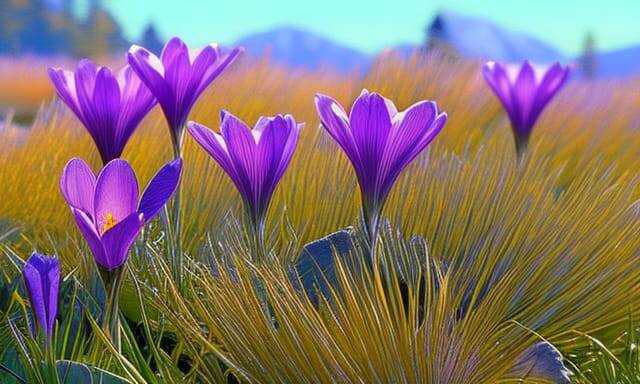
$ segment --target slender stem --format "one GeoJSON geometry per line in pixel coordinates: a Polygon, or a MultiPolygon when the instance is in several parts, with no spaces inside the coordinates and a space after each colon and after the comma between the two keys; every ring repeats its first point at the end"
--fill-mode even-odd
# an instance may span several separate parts
{"type": "Polygon", "coordinates": [[[514,134],[516,152],[517,154],[518,164],[520,164],[525,153],[528,145],[529,139],[529,135],[522,135],[514,134]]]}
{"type": "Polygon", "coordinates": [[[369,201],[363,198],[363,217],[364,219],[366,236],[369,248],[369,254],[373,267],[376,268],[378,264],[377,246],[377,239],[379,223],[379,218],[381,209],[378,208],[373,204],[367,202],[369,201]]]}
{"type": "Polygon", "coordinates": [[[119,267],[113,270],[107,270],[100,268],[100,272],[103,282],[105,288],[106,302],[105,314],[103,320],[102,327],[103,331],[107,334],[118,351],[121,350],[120,323],[119,314],[119,298],[123,277],[123,267],[119,267]]]}
{"type": "MultiPolygon", "coordinates": [[[[181,292],[183,289],[183,275],[184,265],[182,247],[181,220],[181,184],[178,185],[172,199],[170,202],[171,207],[170,208],[171,213],[168,220],[171,226],[169,241],[171,242],[171,253],[173,264],[174,277],[181,292]]],[[[174,160],[182,157],[184,130],[182,126],[174,138],[172,135],[174,160]]]]}

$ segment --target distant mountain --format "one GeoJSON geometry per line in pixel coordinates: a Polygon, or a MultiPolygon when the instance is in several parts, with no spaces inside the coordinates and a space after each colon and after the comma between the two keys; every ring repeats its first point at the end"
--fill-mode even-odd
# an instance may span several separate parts
{"type": "Polygon", "coordinates": [[[487,20],[468,16],[448,11],[442,11],[436,15],[427,30],[429,45],[447,44],[458,54],[464,57],[478,58],[509,62],[515,62],[527,59],[541,63],[546,63],[559,60],[563,62],[564,58],[560,51],[540,40],[519,32],[507,30],[487,20]]]}
{"type": "Polygon", "coordinates": [[[292,27],[282,27],[268,31],[250,35],[237,41],[236,45],[243,46],[250,55],[257,56],[268,53],[272,61],[289,66],[314,70],[320,68],[331,68],[343,73],[359,70],[366,70],[372,61],[371,57],[355,49],[334,42],[309,31],[292,27]]]}
{"type": "Polygon", "coordinates": [[[633,75],[640,75],[640,45],[623,49],[614,50],[598,53],[596,56],[596,76],[602,78],[618,78],[633,75]]]}

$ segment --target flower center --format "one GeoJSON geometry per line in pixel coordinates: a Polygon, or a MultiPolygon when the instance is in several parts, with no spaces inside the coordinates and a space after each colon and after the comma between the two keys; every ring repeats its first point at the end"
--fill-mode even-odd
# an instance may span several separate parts
{"type": "Polygon", "coordinates": [[[101,234],[103,234],[117,224],[117,221],[111,213],[106,213],[104,223],[101,232],[101,234]]]}

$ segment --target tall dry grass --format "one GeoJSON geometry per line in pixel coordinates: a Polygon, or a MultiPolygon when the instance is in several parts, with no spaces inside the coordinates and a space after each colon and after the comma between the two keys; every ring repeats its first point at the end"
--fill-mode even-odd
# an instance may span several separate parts
{"type": "MultiPolygon", "coordinates": [[[[307,124],[292,162],[273,199],[268,220],[269,239],[284,265],[304,243],[358,222],[358,197],[355,177],[346,158],[319,127],[312,96],[321,91],[348,106],[363,87],[386,95],[402,109],[423,98],[434,99],[449,116],[448,124],[427,151],[401,176],[384,212],[401,237],[422,236],[430,258],[436,261],[442,273],[426,307],[428,325],[393,310],[399,301],[380,294],[373,276],[342,275],[342,289],[352,295],[342,307],[320,312],[297,294],[282,267],[259,268],[275,312],[287,331],[281,333],[266,324],[249,278],[252,266],[241,266],[241,284],[231,276],[215,277],[202,264],[193,264],[188,296],[175,291],[161,268],[137,271],[157,291],[148,300],[165,313],[176,332],[185,340],[199,375],[207,377],[207,354],[214,353],[227,362],[238,375],[255,382],[297,381],[306,373],[321,383],[334,376],[348,380],[390,379],[426,382],[493,382],[504,375],[521,351],[534,339],[526,327],[557,343],[566,340],[573,329],[590,332],[608,329],[640,309],[640,182],[640,82],[570,83],[549,107],[536,127],[525,162],[518,167],[507,118],[481,78],[479,62],[462,62],[444,58],[415,58],[407,62],[387,56],[366,75],[343,76],[290,71],[264,63],[242,63],[217,81],[196,106],[190,118],[216,128],[222,107],[251,123],[262,114],[289,113],[307,124]],[[470,308],[461,319],[455,315],[463,304],[470,308]]],[[[82,244],[57,187],[60,172],[69,157],[81,156],[97,169],[100,160],[90,139],[73,116],[56,102],[20,141],[3,137],[0,153],[0,218],[20,228],[23,236],[14,245],[20,249],[56,249],[68,266],[77,266],[82,259],[73,243],[82,244]]],[[[226,245],[224,230],[230,215],[239,214],[239,195],[219,168],[191,139],[186,141],[183,183],[185,245],[193,259],[206,259],[212,251],[204,241],[226,245]]],[[[171,155],[168,130],[158,109],[146,118],[124,152],[144,184],[171,155]]],[[[403,258],[392,246],[386,252],[393,261],[403,258]]]]}

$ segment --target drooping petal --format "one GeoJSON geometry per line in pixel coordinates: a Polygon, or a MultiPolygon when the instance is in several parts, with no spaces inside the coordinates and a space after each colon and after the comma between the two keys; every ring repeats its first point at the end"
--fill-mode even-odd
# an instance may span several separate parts
{"type": "Polygon", "coordinates": [[[202,146],[209,155],[214,158],[227,173],[231,175],[235,173],[229,157],[226,145],[222,136],[212,131],[212,130],[205,126],[195,122],[189,122],[187,125],[189,132],[199,145],[202,146]]]}
{"type": "Polygon", "coordinates": [[[508,75],[505,68],[501,64],[494,62],[489,62],[484,65],[482,69],[485,80],[503,105],[509,115],[513,114],[512,108],[511,87],[508,75]]]}
{"type": "Polygon", "coordinates": [[[94,199],[94,219],[97,227],[101,233],[112,226],[123,220],[131,214],[137,211],[137,207],[139,195],[138,185],[135,173],[127,161],[119,159],[115,159],[108,163],[98,176],[97,178],[94,199]]]}
{"type": "Polygon", "coordinates": [[[138,212],[143,214],[145,222],[152,220],[159,210],[163,207],[173,194],[179,185],[182,167],[182,159],[176,159],[163,166],[149,183],[142,196],[138,210],[138,212]]]}
{"type": "Polygon", "coordinates": [[[104,265],[106,262],[106,255],[102,244],[100,235],[92,218],[82,211],[74,208],[72,208],[72,213],[79,229],[86,241],[98,265],[104,265]]]}
{"type": "Polygon", "coordinates": [[[87,164],[82,159],[76,158],[72,158],[66,165],[62,173],[60,181],[60,188],[64,198],[71,207],[82,210],[90,215],[94,215],[94,194],[96,183],[96,176],[87,164]]]}
{"type": "Polygon", "coordinates": [[[138,234],[142,228],[144,224],[143,214],[135,212],[125,218],[113,227],[105,232],[102,237],[102,242],[105,252],[106,258],[106,262],[100,266],[108,270],[112,270],[121,266],[127,261],[129,251],[138,234]]]}
{"type": "Polygon", "coordinates": [[[168,106],[175,101],[172,91],[168,86],[164,78],[164,68],[159,58],[144,48],[134,45],[128,50],[128,62],[131,67],[136,73],[141,80],[153,94],[161,105],[168,106]]]}
{"type": "Polygon", "coordinates": [[[361,167],[360,156],[354,142],[349,121],[349,117],[341,105],[332,98],[321,94],[316,94],[315,99],[316,109],[321,121],[322,125],[330,135],[338,144],[343,150],[345,154],[350,160],[357,174],[362,173],[361,167]]]}
{"type": "Polygon", "coordinates": [[[49,77],[53,84],[59,97],[72,111],[84,125],[84,117],[78,103],[74,75],[72,72],[57,68],[49,68],[48,73],[49,77]]]}

